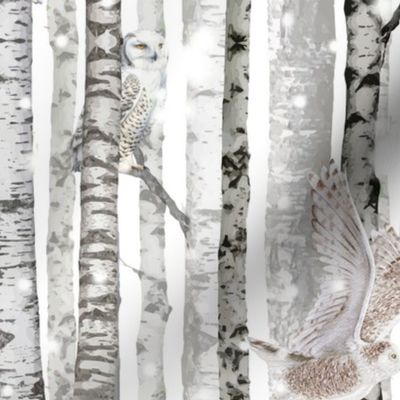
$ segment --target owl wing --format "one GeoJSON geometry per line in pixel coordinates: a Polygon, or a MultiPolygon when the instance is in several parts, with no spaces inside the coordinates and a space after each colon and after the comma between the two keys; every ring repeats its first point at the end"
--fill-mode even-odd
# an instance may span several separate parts
{"type": "Polygon", "coordinates": [[[126,158],[132,156],[135,148],[138,148],[142,141],[144,136],[149,133],[149,122],[153,108],[152,102],[148,95],[146,90],[138,79],[134,74],[129,74],[124,80],[122,87],[122,112],[121,127],[120,144],[119,148],[121,157],[126,158]]]}
{"type": "Polygon", "coordinates": [[[362,339],[370,342],[385,338],[388,335],[399,320],[400,312],[400,237],[390,225],[384,229],[373,233],[372,242],[371,246],[374,256],[376,268],[376,275],[375,284],[362,328],[361,335],[362,339]]]}
{"type": "Polygon", "coordinates": [[[332,161],[328,169],[323,167],[320,178],[312,172],[309,176],[309,181],[312,188],[312,207],[313,243],[320,256],[320,260],[324,263],[327,276],[320,286],[320,293],[313,307],[309,313],[302,329],[291,343],[290,348],[297,352],[316,357],[329,353],[344,350],[353,343],[360,341],[360,331],[372,290],[375,274],[375,266],[367,236],[351,196],[345,175],[343,175],[332,161]]]}
{"type": "Polygon", "coordinates": [[[142,109],[144,116],[147,116],[147,121],[151,113],[152,103],[148,95],[146,89],[142,85],[138,78],[133,74],[129,74],[124,80],[122,87],[121,110],[122,116],[121,121],[125,121],[128,116],[133,112],[137,111],[138,107],[142,109]]]}

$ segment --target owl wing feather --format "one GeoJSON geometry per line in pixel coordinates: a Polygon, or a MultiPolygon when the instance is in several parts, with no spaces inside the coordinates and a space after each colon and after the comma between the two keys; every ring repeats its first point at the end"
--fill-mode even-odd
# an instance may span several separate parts
{"type": "Polygon", "coordinates": [[[362,328],[361,335],[362,339],[369,342],[385,339],[399,320],[400,312],[400,237],[391,226],[384,227],[386,228],[372,234],[372,243],[371,247],[373,252],[376,266],[376,275],[375,284],[371,299],[362,328]]]}
{"type": "Polygon", "coordinates": [[[148,95],[146,90],[137,77],[133,74],[129,74],[124,80],[122,87],[121,111],[122,109],[121,124],[120,149],[120,153],[122,157],[130,157],[133,153],[133,149],[141,144],[143,138],[148,132],[149,122],[153,108],[152,102],[148,95]]]}
{"type": "Polygon", "coordinates": [[[374,283],[375,275],[375,266],[372,253],[367,236],[355,206],[352,200],[346,177],[332,161],[328,169],[323,167],[320,177],[313,173],[309,174],[309,182],[312,188],[312,209],[313,243],[320,256],[321,261],[325,264],[324,270],[328,273],[320,288],[320,293],[313,307],[306,318],[303,328],[291,342],[290,347],[294,351],[311,356],[318,357],[327,353],[344,351],[351,345],[360,341],[360,332],[374,283]]]}

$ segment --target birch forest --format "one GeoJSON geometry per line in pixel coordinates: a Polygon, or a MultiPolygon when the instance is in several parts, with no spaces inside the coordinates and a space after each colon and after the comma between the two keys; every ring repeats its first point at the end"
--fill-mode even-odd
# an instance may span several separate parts
{"type": "Polygon", "coordinates": [[[0,0],[0,218],[0,400],[398,400],[400,396],[400,77],[400,0],[0,0]]]}

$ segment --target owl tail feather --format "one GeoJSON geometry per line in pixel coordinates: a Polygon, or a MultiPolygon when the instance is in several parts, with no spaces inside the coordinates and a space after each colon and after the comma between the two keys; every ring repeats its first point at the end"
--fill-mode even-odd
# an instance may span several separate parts
{"type": "Polygon", "coordinates": [[[294,366],[307,361],[311,360],[312,358],[298,353],[290,352],[276,344],[274,344],[251,338],[249,338],[250,347],[259,357],[265,361],[270,368],[275,369],[280,369],[289,367],[294,366]]]}

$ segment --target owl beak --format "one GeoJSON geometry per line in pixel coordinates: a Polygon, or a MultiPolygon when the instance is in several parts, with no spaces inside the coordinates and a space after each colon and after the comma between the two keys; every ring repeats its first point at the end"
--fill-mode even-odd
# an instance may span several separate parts
{"type": "Polygon", "coordinates": [[[153,57],[152,58],[153,62],[156,62],[158,59],[158,57],[157,53],[154,53],[153,57]]]}

